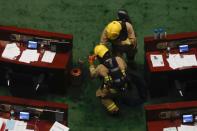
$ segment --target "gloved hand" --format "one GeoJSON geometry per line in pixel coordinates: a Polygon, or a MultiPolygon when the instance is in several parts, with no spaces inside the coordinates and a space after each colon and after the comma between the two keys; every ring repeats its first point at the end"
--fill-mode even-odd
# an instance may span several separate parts
{"type": "Polygon", "coordinates": [[[133,47],[134,48],[138,47],[137,46],[136,38],[132,39],[127,38],[126,40],[122,41],[121,42],[122,45],[129,45],[133,47]]]}
{"type": "Polygon", "coordinates": [[[128,38],[120,43],[124,44],[122,45],[131,45],[131,43],[128,38]]]}
{"type": "Polygon", "coordinates": [[[94,65],[93,64],[96,59],[96,56],[95,55],[91,55],[88,57],[88,61],[90,65],[94,65]]]}

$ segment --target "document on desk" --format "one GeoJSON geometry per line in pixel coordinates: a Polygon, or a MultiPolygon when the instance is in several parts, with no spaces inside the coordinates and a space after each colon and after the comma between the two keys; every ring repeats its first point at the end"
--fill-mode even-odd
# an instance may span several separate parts
{"type": "Polygon", "coordinates": [[[33,131],[35,130],[26,129],[27,127],[27,122],[16,120],[12,120],[1,118],[0,119],[0,123],[3,122],[6,124],[5,129],[9,130],[10,131],[33,131]]]}
{"type": "Polygon", "coordinates": [[[2,54],[2,57],[5,58],[13,60],[16,59],[17,56],[20,55],[20,50],[17,46],[16,43],[9,43],[11,44],[7,44],[2,54]]]}
{"type": "Polygon", "coordinates": [[[15,125],[13,130],[8,130],[11,131],[26,131],[27,129],[26,130],[27,126],[27,122],[20,121],[16,120],[13,121],[15,121],[15,125]]]}
{"type": "Polygon", "coordinates": [[[0,119],[0,129],[1,129],[3,125],[7,123],[7,119],[1,118],[0,119]]]}
{"type": "Polygon", "coordinates": [[[64,125],[63,125],[60,123],[56,121],[50,129],[49,131],[69,131],[69,128],[64,125]]]}
{"type": "Polygon", "coordinates": [[[188,125],[180,125],[182,126],[178,127],[178,131],[197,131],[197,127],[196,126],[188,125]]]}
{"type": "Polygon", "coordinates": [[[45,51],[41,61],[43,62],[52,63],[54,58],[56,54],[55,52],[47,51],[45,51]]]}
{"type": "Polygon", "coordinates": [[[32,49],[34,50],[31,49],[27,49],[23,51],[21,56],[19,60],[21,62],[30,63],[31,62],[38,61],[39,55],[41,54],[37,53],[37,50],[32,49]]]}
{"type": "Polygon", "coordinates": [[[163,57],[162,55],[150,55],[151,60],[153,67],[160,67],[164,66],[163,57]]]}
{"type": "Polygon", "coordinates": [[[167,128],[163,128],[163,131],[177,131],[176,127],[169,127],[167,128]]]}
{"type": "Polygon", "coordinates": [[[197,62],[195,54],[187,55],[174,54],[170,54],[169,57],[168,59],[167,57],[167,60],[169,64],[169,65],[172,69],[183,68],[188,67],[197,66],[197,62]]]}

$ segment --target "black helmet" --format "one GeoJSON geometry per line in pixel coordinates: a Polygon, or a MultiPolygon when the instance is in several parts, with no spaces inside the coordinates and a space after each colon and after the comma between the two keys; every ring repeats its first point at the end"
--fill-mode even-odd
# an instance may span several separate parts
{"type": "Polygon", "coordinates": [[[128,12],[124,9],[119,9],[117,14],[118,16],[118,20],[120,21],[127,22],[131,23],[131,21],[129,17],[128,12]]]}

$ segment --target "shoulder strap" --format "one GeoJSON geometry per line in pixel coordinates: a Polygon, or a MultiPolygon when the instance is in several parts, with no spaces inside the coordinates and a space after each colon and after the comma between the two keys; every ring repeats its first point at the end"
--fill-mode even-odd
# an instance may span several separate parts
{"type": "Polygon", "coordinates": [[[126,23],[127,22],[121,21],[122,30],[121,30],[118,38],[117,39],[121,41],[123,41],[127,39],[128,37],[128,33],[126,23]]]}
{"type": "Polygon", "coordinates": [[[108,59],[104,62],[104,65],[108,68],[109,72],[109,74],[108,74],[111,78],[113,88],[114,87],[119,87],[123,85],[124,83],[123,77],[124,78],[123,74],[120,69],[118,65],[117,60],[116,61],[115,57],[113,57],[108,59]]]}

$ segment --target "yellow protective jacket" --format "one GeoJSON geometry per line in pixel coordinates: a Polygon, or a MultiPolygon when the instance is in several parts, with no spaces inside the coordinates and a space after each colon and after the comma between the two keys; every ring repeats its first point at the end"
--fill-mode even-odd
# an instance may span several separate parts
{"type": "MultiPolygon", "coordinates": [[[[90,67],[89,68],[91,77],[98,77],[100,76],[104,78],[104,77],[108,76],[109,70],[102,64],[97,65],[95,68],[95,65],[90,65],[90,67]]],[[[96,96],[99,97],[104,97],[108,95],[109,93],[113,93],[113,89],[112,91],[111,87],[107,87],[105,84],[104,87],[101,88],[101,86],[96,92],[96,96]]],[[[127,67],[127,66],[124,60],[120,57],[115,57],[119,67],[121,71],[125,71],[127,67]]]]}

